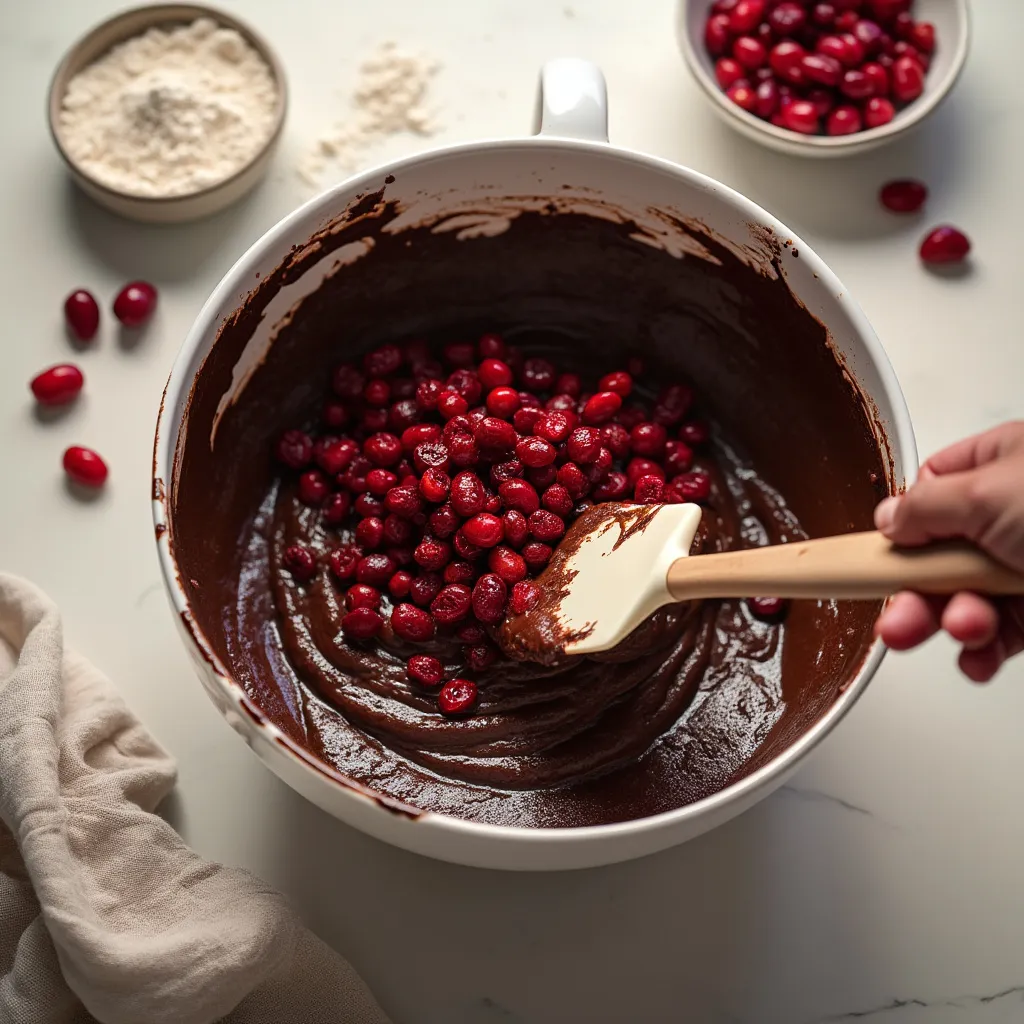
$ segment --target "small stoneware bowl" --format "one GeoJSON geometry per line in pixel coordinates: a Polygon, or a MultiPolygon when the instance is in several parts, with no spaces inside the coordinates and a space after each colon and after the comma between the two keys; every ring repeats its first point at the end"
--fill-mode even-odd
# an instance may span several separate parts
{"type": "Polygon", "coordinates": [[[198,219],[213,214],[241,198],[263,178],[281,134],[287,109],[287,88],[283,66],[265,40],[237,18],[213,8],[196,4],[159,4],[127,10],[98,25],[70,48],[58,65],[51,82],[48,100],[48,122],[55,144],[77,184],[98,203],[120,215],[139,221],[153,223],[179,223],[198,219]],[[200,18],[209,18],[222,27],[236,30],[269,66],[277,87],[277,101],[272,129],[265,142],[247,163],[230,176],[212,185],[193,192],[166,197],[138,196],[112,188],[95,178],[76,164],[62,140],[60,122],[61,107],[68,84],[73,77],[118,44],[152,29],[189,23],[200,18]]]}
{"type": "Polygon", "coordinates": [[[729,125],[751,139],[776,150],[793,155],[826,158],[867,152],[903,136],[918,126],[934,111],[953,88],[966,61],[969,49],[970,27],[968,0],[916,0],[913,10],[915,19],[932,23],[936,30],[937,44],[922,96],[899,111],[892,121],[880,127],[845,136],[803,135],[774,125],[744,110],[731,101],[717,82],[714,71],[715,60],[704,46],[704,31],[712,0],[678,0],[676,19],[677,41],[688,68],[715,111],[729,125]]]}

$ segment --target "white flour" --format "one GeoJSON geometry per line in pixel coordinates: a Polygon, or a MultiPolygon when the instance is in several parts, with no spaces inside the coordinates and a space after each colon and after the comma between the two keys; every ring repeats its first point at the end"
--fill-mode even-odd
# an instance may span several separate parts
{"type": "Polygon", "coordinates": [[[365,151],[385,138],[404,132],[425,136],[431,135],[438,129],[427,106],[430,80],[441,67],[436,61],[402,50],[392,41],[379,47],[375,54],[361,65],[357,85],[352,97],[353,113],[349,119],[334,126],[322,135],[298,168],[299,175],[310,184],[315,186],[329,159],[347,170],[353,169],[365,151]]]}
{"type": "Polygon", "coordinates": [[[225,180],[253,157],[272,131],[278,95],[270,67],[235,30],[218,27],[213,20],[203,17],[190,24],[166,30],[154,29],[118,45],[72,79],[62,102],[59,133],[70,155],[85,172],[112,188],[142,196],[170,196],[190,193],[225,180]]]}

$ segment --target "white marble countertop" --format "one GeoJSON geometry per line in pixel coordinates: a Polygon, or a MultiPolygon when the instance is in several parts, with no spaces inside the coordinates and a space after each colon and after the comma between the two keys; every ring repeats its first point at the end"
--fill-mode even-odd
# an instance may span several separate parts
{"type": "MultiPolygon", "coordinates": [[[[49,76],[67,44],[117,5],[107,0],[36,0],[6,7],[0,21],[0,119],[6,135],[0,167],[0,328],[3,368],[0,378],[0,566],[40,583],[63,607],[68,641],[103,668],[180,762],[180,783],[170,811],[188,841],[204,854],[249,867],[288,894],[313,928],[354,962],[398,1024],[541,1024],[690,1021],[698,1024],[810,1024],[868,1019],[879,1024],[988,1024],[1024,1021],[1024,662],[983,690],[957,678],[952,646],[939,640],[913,656],[889,657],[862,701],[789,786],[736,821],[682,848],[622,866],[562,875],[515,875],[456,868],[389,848],[330,819],[285,787],[232,735],[196,682],[161,590],[147,495],[155,407],[173,356],[211,286],[253,239],[309,194],[294,168],[313,136],[343,112],[357,64],[386,38],[434,54],[444,63],[434,85],[446,142],[528,131],[537,67],[550,56],[575,55],[598,61],[609,80],[612,140],[688,164],[732,185],[778,215],[813,246],[859,299],[893,358],[924,452],[1021,412],[1024,344],[1020,328],[1024,116],[1019,57],[1024,5],[994,0],[975,3],[975,46],[958,91],[918,136],[877,153],[843,163],[806,163],[757,148],[718,122],[681,65],[672,33],[672,0],[447,0],[443,5],[397,0],[381,5],[298,0],[220,0],[275,41],[291,76],[292,106],[285,141],[267,185],[231,211],[191,228],[149,229],[109,217],[72,188],[47,136],[43,104],[49,76]],[[35,418],[25,384],[38,369],[70,356],[61,323],[61,299],[75,285],[108,297],[133,276],[154,280],[163,291],[159,317],[135,348],[122,348],[108,320],[97,345],[77,357],[89,378],[88,393],[68,415],[45,425],[35,418]],[[976,246],[971,274],[953,281],[929,275],[914,254],[925,223],[888,216],[874,201],[879,183],[904,173],[921,176],[932,188],[927,220],[962,225],[976,246]],[[69,443],[93,444],[112,464],[111,482],[100,500],[85,505],[66,495],[58,461],[69,443]]],[[[375,160],[410,147],[404,138],[368,155],[375,160]]]]}

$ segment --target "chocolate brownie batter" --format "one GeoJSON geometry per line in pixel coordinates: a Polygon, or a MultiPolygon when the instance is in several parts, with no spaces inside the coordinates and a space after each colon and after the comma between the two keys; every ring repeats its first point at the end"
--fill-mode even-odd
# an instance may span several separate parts
{"type": "Polygon", "coordinates": [[[629,352],[643,351],[658,382],[690,381],[714,429],[712,443],[695,467],[711,474],[713,486],[699,542],[710,551],[867,528],[890,473],[864,403],[835,357],[826,330],[792,295],[784,279],[784,248],[761,236],[762,260],[746,260],[698,225],[679,225],[707,256],[675,257],[637,239],[637,225],[549,209],[519,214],[500,235],[468,238],[422,225],[386,232],[397,211],[382,191],[366,197],[268,277],[226,324],[193,392],[171,502],[171,540],[199,630],[258,706],[293,740],[348,777],[393,800],[478,821],[521,826],[578,826],[625,820],[665,811],[713,793],[772,759],[827,709],[858,668],[869,645],[875,603],[797,602],[782,625],[757,621],[742,602],[707,602],[663,608],[612,653],[552,663],[502,659],[478,676],[480,699],[471,716],[448,718],[438,712],[435,697],[407,681],[404,663],[411,653],[434,653],[448,664],[458,663],[457,648],[443,639],[411,646],[387,631],[372,642],[349,642],[341,635],[339,594],[325,570],[301,587],[281,568],[284,548],[297,540],[323,551],[337,542],[280,475],[269,454],[278,432],[315,419],[332,366],[383,342],[420,337],[446,341],[498,330],[510,342],[593,376],[621,366],[629,352]],[[322,254],[365,239],[374,243],[293,309],[262,362],[210,433],[238,357],[273,296],[322,254]]]}

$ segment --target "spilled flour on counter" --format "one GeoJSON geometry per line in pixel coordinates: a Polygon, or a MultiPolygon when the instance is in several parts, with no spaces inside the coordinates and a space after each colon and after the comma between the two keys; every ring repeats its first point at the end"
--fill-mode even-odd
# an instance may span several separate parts
{"type": "Polygon", "coordinates": [[[429,82],[442,66],[436,60],[401,49],[393,42],[386,42],[360,66],[357,84],[351,98],[352,112],[349,118],[333,126],[318,138],[314,146],[299,164],[298,175],[315,188],[328,163],[333,163],[347,171],[353,170],[366,151],[390,136],[407,133],[426,137],[433,134],[439,129],[429,105],[429,82]]]}

